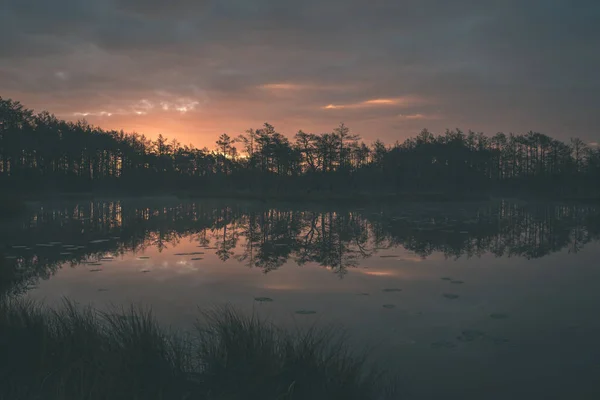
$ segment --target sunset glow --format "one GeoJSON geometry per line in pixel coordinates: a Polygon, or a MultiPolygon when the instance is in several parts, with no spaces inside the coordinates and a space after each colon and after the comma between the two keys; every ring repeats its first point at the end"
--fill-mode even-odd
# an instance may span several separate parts
{"type": "Polygon", "coordinates": [[[388,143],[414,136],[425,127],[437,134],[456,127],[489,133],[538,131],[564,140],[577,135],[587,142],[598,142],[596,130],[600,120],[592,105],[600,103],[596,71],[600,61],[592,50],[600,47],[596,24],[591,24],[594,7],[572,8],[562,1],[552,7],[524,4],[514,7],[501,1],[485,7],[463,0],[451,3],[384,2],[375,7],[357,0],[308,1],[279,6],[265,0],[216,4],[178,0],[165,8],[156,2],[91,0],[79,8],[61,0],[50,8],[45,1],[29,0],[24,8],[11,1],[3,10],[0,22],[6,27],[0,59],[0,96],[17,99],[37,112],[46,110],[72,122],[83,118],[100,128],[142,133],[153,139],[159,134],[201,147],[212,147],[219,134],[226,132],[232,137],[268,122],[290,139],[299,129],[310,133],[330,132],[342,121],[368,143],[378,138],[388,143]],[[544,28],[538,20],[542,8],[545,24],[579,28],[566,34],[544,28]],[[570,52],[565,58],[553,45],[559,43],[570,52]]]}

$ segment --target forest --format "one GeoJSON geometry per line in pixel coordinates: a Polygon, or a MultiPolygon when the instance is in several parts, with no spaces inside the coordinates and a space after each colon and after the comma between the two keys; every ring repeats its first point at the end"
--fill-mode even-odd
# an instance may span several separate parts
{"type": "Polygon", "coordinates": [[[388,146],[379,140],[369,145],[342,123],[330,132],[317,134],[298,131],[291,139],[280,133],[270,123],[234,136],[224,133],[218,137],[213,148],[198,148],[159,136],[154,142],[142,134],[100,129],[82,120],[75,122],[64,121],[45,111],[36,114],[16,100],[0,98],[0,189],[22,192],[109,192],[146,194],[184,191],[200,194],[223,193],[361,193],[382,194],[423,193],[481,193],[499,195],[534,195],[564,198],[600,198],[600,149],[574,137],[567,143],[533,131],[523,134],[497,133],[490,137],[478,132],[455,129],[436,135],[424,129],[415,137],[388,146]]]}

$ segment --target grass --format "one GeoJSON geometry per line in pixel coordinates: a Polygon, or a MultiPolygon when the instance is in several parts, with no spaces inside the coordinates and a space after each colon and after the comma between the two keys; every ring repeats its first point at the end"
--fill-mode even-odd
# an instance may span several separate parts
{"type": "Polygon", "coordinates": [[[4,299],[0,306],[0,399],[94,400],[98,399],[231,400],[237,399],[284,400],[384,399],[393,394],[391,382],[381,373],[367,365],[364,355],[357,356],[350,352],[344,335],[333,329],[311,329],[295,332],[284,331],[255,315],[242,315],[229,306],[202,312],[193,331],[185,333],[172,333],[160,327],[149,310],[134,307],[116,312],[101,312],[66,300],[62,308],[50,309],[32,301],[4,299]]]}

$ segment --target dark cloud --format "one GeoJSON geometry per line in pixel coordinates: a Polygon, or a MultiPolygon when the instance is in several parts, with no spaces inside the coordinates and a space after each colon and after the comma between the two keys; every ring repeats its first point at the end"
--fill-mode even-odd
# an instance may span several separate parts
{"type": "MultiPolygon", "coordinates": [[[[293,1],[271,0],[12,0],[4,1],[0,18],[0,94],[18,96],[25,103],[63,113],[130,109],[143,98],[156,103],[201,98],[195,109],[186,114],[186,121],[219,121],[233,129],[259,121],[306,122],[320,131],[344,119],[364,129],[378,129],[383,138],[411,135],[417,127],[428,126],[435,130],[458,126],[493,132],[536,129],[562,138],[576,134],[589,141],[598,141],[597,127],[600,121],[595,109],[600,102],[600,51],[600,4],[595,0],[496,0],[369,0],[315,0],[293,1]],[[326,111],[321,108],[329,104],[356,104],[371,99],[396,98],[414,95],[428,100],[419,105],[396,107],[354,107],[326,111]],[[265,89],[260,86],[277,83],[289,85],[265,89]]],[[[188,135],[197,127],[191,122],[188,135]]]]}

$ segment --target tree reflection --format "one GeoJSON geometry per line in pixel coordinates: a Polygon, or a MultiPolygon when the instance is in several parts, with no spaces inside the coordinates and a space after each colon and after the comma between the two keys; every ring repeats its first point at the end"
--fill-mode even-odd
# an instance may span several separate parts
{"type": "Polygon", "coordinates": [[[37,280],[49,278],[58,268],[96,261],[108,253],[117,255],[140,252],[152,246],[161,251],[177,245],[183,240],[192,240],[206,251],[213,251],[222,262],[236,262],[251,268],[259,268],[266,273],[276,270],[291,261],[300,266],[310,264],[328,268],[341,277],[363,260],[386,250],[401,247],[423,258],[439,252],[449,259],[477,257],[487,253],[497,256],[538,258],[563,249],[571,253],[579,251],[589,242],[600,238],[600,215],[595,207],[578,205],[559,205],[545,204],[523,205],[505,201],[486,204],[446,205],[442,208],[411,205],[394,208],[328,210],[277,208],[249,204],[226,205],[209,201],[172,203],[157,201],[103,201],[41,206],[21,221],[0,227],[0,258],[3,264],[0,270],[0,291],[22,291],[37,280]]]}

